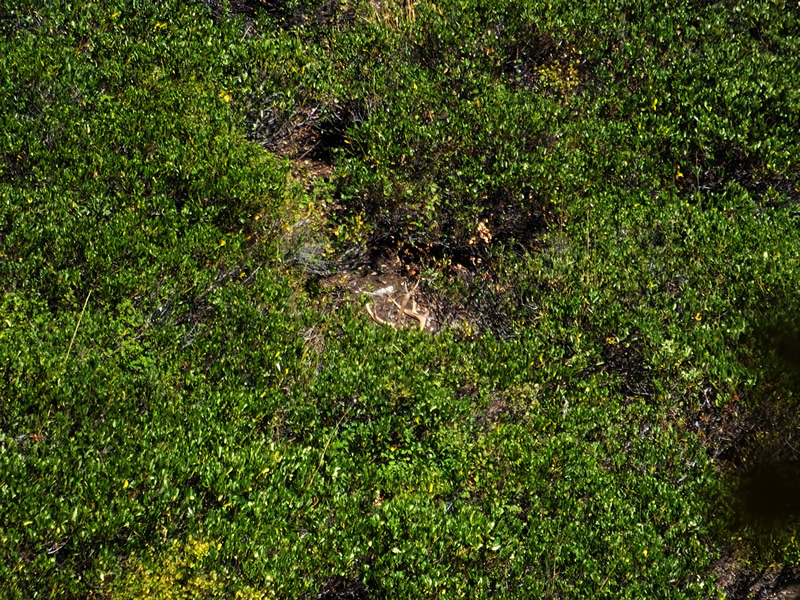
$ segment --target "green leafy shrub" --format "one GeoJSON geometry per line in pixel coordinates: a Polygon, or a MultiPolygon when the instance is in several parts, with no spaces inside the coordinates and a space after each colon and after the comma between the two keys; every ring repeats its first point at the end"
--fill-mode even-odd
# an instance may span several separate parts
{"type": "Polygon", "coordinates": [[[0,21],[0,468],[0,589],[6,597],[330,597],[340,592],[373,597],[706,597],[715,593],[711,562],[732,548],[753,565],[797,561],[794,524],[767,541],[735,525],[722,475],[736,465],[725,457],[730,414],[741,405],[793,404],[796,391],[757,343],[760,325],[797,312],[798,75],[796,14],[778,3],[679,3],[667,11],[623,3],[522,2],[348,3],[227,4],[172,1],[153,3],[14,4],[0,21]],[[419,294],[443,327],[436,334],[378,326],[341,293],[336,270],[394,252],[423,280],[419,294]],[[327,182],[300,175],[307,160],[327,182]],[[459,316],[461,328],[446,326],[448,309],[459,316]]]}
{"type": "MultiPolygon", "coordinates": [[[[137,559],[131,560],[126,566],[126,571],[123,577],[115,579],[105,592],[111,598],[122,600],[130,598],[150,598],[159,600],[213,598],[218,597],[224,588],[221,580],[228,577],[220,577],[217,572],[204,566],[212,550],[211,542],[190,539],[180,548],[176,542],[167,550],[164,564],[154,569],[137,559]]],[[[254,600],[273,597],[265,592],[257,592],[251,589],[237,590],[234,598],[254,600]]],[[[217,542],[216,550],[220,550],[221,544],[217,542]]]]}

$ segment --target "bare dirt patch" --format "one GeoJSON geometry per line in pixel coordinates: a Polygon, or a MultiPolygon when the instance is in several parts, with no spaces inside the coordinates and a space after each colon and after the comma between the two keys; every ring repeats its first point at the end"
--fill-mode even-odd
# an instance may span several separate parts
{"type": "Polygon", "coordinates": [[[292,178],[301,183],[306,190],[310,189],[320,180],[328,182],[334,170],[332,165],[328,162],[307,158],[296,158],[292,160],[292,170],[291,172],[292,178]]]}
{"type": "Polygon", "coordinates": [[[343,299],[352,299],[366,297],[365,312],[376,325],[402,328],[413,326],[430,333],[438,331],[441,325],[436,313],[431,308],[424,291],[420,289],[420,282],[402,275],[402,263],[396,255],[378,263],[373,268],[367,267],[329,277],[321,281],[321,288],[329,290],[338,290],[343,299]]]}
{"type": "Polygon", "coordinates": [[[775,565],[762,569],[757,569],[747,566],[741,559],[730,553],[715,562],[712,568],[712,573],[717,577],[717,583],[724,591],[726,600],[800,600],[800,569],[786,565],[775,565]]]}

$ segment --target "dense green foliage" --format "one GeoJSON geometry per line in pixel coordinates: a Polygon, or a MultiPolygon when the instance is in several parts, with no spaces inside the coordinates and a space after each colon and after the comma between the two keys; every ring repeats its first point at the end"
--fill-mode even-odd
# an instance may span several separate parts
{"type": "MultiPolygon", "coordinates": [[[[778,0],[659,3],[475,0],[395,5],[380,2],[194,3],[187,0],[44,3],[3,0],[0,9],[0,589],[2,597],[331,597],[343,588],[362,597],[483,597],[702,598],[715,595],[710,563],[732,542],[747,548],[749,530],[730,530],[722,473],[684,418],[705,403],[792,401],[792,389],[764,364],[753,333],[767,319],[797,312],[800,281],[800,23],[795,5],[778,0]],[[427,294],[461,311],[435,334],[378,326],[355,301],[342,303],[320,286],[316,276],[366,264],[374,251],[408,254],[427,294]],[[303,186],[275,141],[305,122],[319,139],[310,153],[334,166],[329,182],[303,186]]],[[[798,562],[800,550],[789,526],[741,560],[798,562]]]]}

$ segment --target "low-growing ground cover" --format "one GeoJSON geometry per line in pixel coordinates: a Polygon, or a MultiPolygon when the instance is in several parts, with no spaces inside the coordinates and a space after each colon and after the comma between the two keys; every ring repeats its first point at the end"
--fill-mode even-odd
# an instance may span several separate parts
{"type": "Polygon", "coordinates": [[[4,2],[0,16],[0,286],[0,589],[5,597],[189,598],[612,597],[734,598],[795,583],[797,430],[791,344],[792,315],[797,315],[800,94],[797,10],[789,2],[683,2],[669,8],[629,3],[513,2],[198,2],[74,2],[45,8],[31,2],[4,2]],[[788,501],[753,514],[753,482],[767,488],[778,480],[788,501]],[[772,479],[752,467],[768,459],[772,479]],[[771,564],[769,583],[755,575],[771,564]]]}

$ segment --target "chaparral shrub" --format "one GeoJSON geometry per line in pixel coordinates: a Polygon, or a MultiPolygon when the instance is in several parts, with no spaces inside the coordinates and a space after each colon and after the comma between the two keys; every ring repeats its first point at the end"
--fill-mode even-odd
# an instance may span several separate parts
{"type": "Polygon", "coordinates": [[[799,560],[793,503],[767,535],[737,511],[735,485],[764,454],[796,468],[796,382],[784,357],[797,309],[800,94],[797,10],[787,1],[645,3],[477,0],[429,2],[91,2],[2,2],[0,19],[0,592],[7,598],[77,598],[714,597],[725,593],[724,570],[743,573],[799,560]],[[366,311],[358,282],[384,277],[407,283],[432,317],[426,330],[380,325],[366,311]]]}

